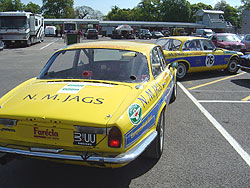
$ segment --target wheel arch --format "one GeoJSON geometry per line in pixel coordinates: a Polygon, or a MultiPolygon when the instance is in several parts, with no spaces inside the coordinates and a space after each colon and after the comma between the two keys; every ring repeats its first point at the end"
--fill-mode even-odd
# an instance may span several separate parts
{"type": "Polygon", "coordinates": [[[187,73],[190,68],[190,64],[187,60],[181,59],[174,62],[180,63],[183,63],[186,67],[187,69],[187,73]]]}
{"type": "Polygon", "coordinates": [[[229,63],[232,59],[236,59],[239,63],[240,60],[240,57],[236,54],[232,55],[229,59],[229,60],[227,64],[229,64],[229,63]]]}

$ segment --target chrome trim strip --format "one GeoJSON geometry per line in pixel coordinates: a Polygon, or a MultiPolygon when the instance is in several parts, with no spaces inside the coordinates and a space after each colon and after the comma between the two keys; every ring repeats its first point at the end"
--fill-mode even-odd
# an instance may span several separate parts
{"type": "Polygon", "coordinates": [[[247,69],[250,70],[250,67],[242,66],[243,65],[238,65],[239,68],[247,69]]]}
{"type": "Polygon", "coordinates": [[[63,151],[65,149],[56,149],[44,148],[40,148],[32,147],[31,146],[30,151],[37,152],[42,152],[55,153],[59,153],[63,151]]]}
{"type": "Polygon", "coordinates": [[[71,160],[89,162],[109,163],[118,164],[125,164],[130,162],[134,160],[141,154],[145,151],[145,150],[156,137],[158,132],[154,131],[142,141],[134,147],[128,151],[119,155],[115,157],[111,157],[93,156],[88,156],[87,158],[83,156],[71,155],[61,154],[51,153],[39,152],[16,149],[4,147],[0,147],[0,152],[16,154],[30,156],[37,157],[41,157],[57,159],[71,160]]]}

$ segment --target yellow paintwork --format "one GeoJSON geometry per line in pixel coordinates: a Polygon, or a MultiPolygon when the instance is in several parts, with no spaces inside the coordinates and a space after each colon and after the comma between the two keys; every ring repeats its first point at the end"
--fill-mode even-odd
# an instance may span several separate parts
{"type": "MultiPolygon", "coordinates": [[[[178,62],[185,62],[188,66],[188,73],[195,72],[207,71],[214,70],[226,69],[230,60],[230,59],[234,57],[239,59],[239,56],[244,54],[240,53],[242,52],[232,52],[230,57],[230,58],[224,60],[228,62],[227,64],[219,65],[213,65],[212,67],[202,66],[196,66],[196,67],[189,65],[192,63],[194,64],[194,62],[191,62],[186,58],[192,57],[196,57],[207,56],[208,54],[212,54],[215,56],[225,55],[225,52],[231,52],[231,51],[225,49],[221,49],[214,51],[210,52],[202,51],[182,51],[182,48],[185,42],[190,40],[199,39],[204,39],[203,37],[185,36],[172,36],[170,37],[163,37],[160,39],[175,39],[181,41],[181,44],[178,50],[176,51],[169,51],[163,50],[167,62],[171,62],[172,57],[173,58],[177,58],[179,59],[175,61],[178,62]]],[[[201,62],[200,62],[198,63],[203,63],[201,62]]]]}
{"type": "MultiPolygon", "coordinates": [[[[156,130],[156,126],[160,113],[167,104],[163,98],[166,99],[166,92],[169,87],[175,80],[176,70],[168,66],[155,80],[152,74],[152,70],[150,68],[150,81],[141,83],[122,83],[108,81],[111,83],[102,85],[94,84],[89,84],[83,81],[73,80],[69,83],[58,80],[42,80],[33,78],[16,87],[0,99],[0,118],[18,119],[17,125],[6,128],[12,131],[0,131],[0,146],[6,146],[14,148],[28,150],[28,147],[53,148],[64,148],[63,154],[67,154],[80,155],[81,152],[100,152],[104,156],[117,155],[127,151],[136,145],[154,130],[156,130]],[[110,148],[107,144],[107,134],[97,134],[97,146],[82,146],[73,144],[73,135],[76,129],[73,125],[88,127],[104,128],[108,127],[117,126],[121,131],[123,137],[121,148],[110,148]],[[128,109],[131,104],[139,104],[142,108],[142,119],[148,117],[137,131],[132,130],[138,126],[131,123],[128,116],[128,109]],[[62,93],[58,92],[68,84],[82,84],[83,86],[77,94],[62,93]],[[155,121],[144,134],[140,133],[144,126],[148,126],[150,119],[155,121]],[[158,109],[157,116],[146,117],[152,108],[158,109]],[[126,146],[126,139],[135,139],[138,138],[126,146]],[[139,89],[135,86],[142,85],[139,89]],[[129,135],[129,137],[125,139],[125,135],[129,135]],[[134,134],[127,134],[131,131],[134,134]],[[151,91],[150,95],[147,93],[151,91]]],[[[151,50],[157,45],[153,44],[130,42],[120,42],[116,41],[110,42],[92,42],[72,45],[57,51],[84,48],[104,48],[128,50],[141,52],[146,56],[149,62],[151,58],[151,50]]],[[[113,164],[105,167],[119,167],[127,164],[113,164]]],[[[65,162],[89,165],[82,162],[64,161],[65,162]]],[[[0,129],[6,129],[5,125],[0,124],[0,129]]],[[[133,55],[133,53],[127,53],[126,58],[133,55]]]]}

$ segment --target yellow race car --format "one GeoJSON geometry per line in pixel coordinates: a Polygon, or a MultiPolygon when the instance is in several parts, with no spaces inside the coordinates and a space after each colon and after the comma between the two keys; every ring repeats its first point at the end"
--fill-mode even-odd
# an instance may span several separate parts
{"type": "Polygon", "coordinates": [[[68,163],[101,167],[121,167],[132,161],[144,152],[145,156],[159,158],[163,150],[165,118],[165,112],[169,103],[174,101],[176,97],[176,73],[175,64],[166,64],[161,47],[153,44],[130,42],[106,41],[104,42],[92,42],[72,45],[55,52],[43,69],[38,77],[29,80],[16,87],[0,99],[0,152],[68,163]]]}
{"type": "Polygon", "coordinates": [[[162,46],[164,53],[166,59],[168,63],[178,62],[177,73],[177,79],[183,79],[186,75],[188,73],[223,69],[227,71],[232,74],[236,73],[238,70],[238,64],[240,60],[240,56],[244,53],[239,52],[216,48],[213,43],[213,42],[208,39],[200,37],[184,36],[180,36],[176,37],[165,37],[158,39],[155,43],[162,46]]]}

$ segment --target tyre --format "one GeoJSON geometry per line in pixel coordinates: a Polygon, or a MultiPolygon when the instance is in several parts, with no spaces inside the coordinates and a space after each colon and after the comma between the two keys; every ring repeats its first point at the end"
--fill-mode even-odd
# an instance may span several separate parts
{"type": "Polygon", "coordinates": [[[176,100],[177,92],[177,82],[175,81],[172,93],[169,103],[171,104],[172,103],[176,100]]]}
{"type": "Polygon", "coordinates": [[[155,139],[147,149],[145,152],[145,157],[150,158],[159,159],[161,156],[163,151],[164,141],[165,123],[165,116],[164,114],[165,110],[162,110],[162,111],[159,118],[156,130],[157,132],[157,137],[155,139]]]}
{"type": "Polygon", "coordinates": [[[187,72],[187,66],[184,64],[186,63],[178,62],[177,71],[176,77],[179,79],[183,79],[185,76],[187,72]]]}
{"type": "Polygon", "coordinates": [[[230,61],[226,70],[228,73],[233,74],[237,73],[237,72],[239,69],[238,65],[237,67],[238,63],[238,60],[236,58],[232,58],[230,61]]]}
{"type": "Polygon", "coordinates": [[[26,43],[26,46],[29,47],[31,46],[31,38],[29,38],[26,43]]]}

